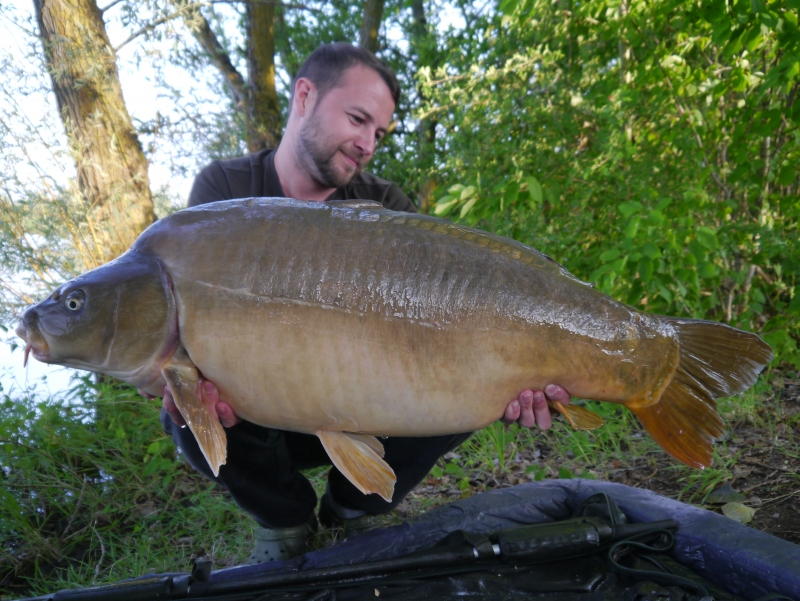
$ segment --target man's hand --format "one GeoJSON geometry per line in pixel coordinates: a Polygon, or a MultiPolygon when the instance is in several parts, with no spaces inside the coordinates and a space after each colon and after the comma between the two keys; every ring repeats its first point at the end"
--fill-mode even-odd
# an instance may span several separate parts
{"type": "MultiPolygon", "coordinates": [[[[218,388],[211,381],[203,379],[198,382],[197,389],[197,393],[203,403],[206,407],[221,423],[225,428],[229,428],[240,422],[242,419],[236,416],[229,404],[220,400],[218,388]]],[[[162,403],[164,409],[176,425],[183,427],[186,423],[175,403],[169,388],[165,386],[162,403]]]]}
{"type": "Polygon", "coordinates": [[[538,391],[526,390],[521,393],[518,398],[509,404],[501,421],[508,424],[517,422],[522,426],[529,428],[537,426],[542,430],[548,430],[552,424],[551,414],[547,402],[548,400],[565,404],[569,404],[571,397],[565,389],[556,385],[548,385],[544,391],[538,391]]]}

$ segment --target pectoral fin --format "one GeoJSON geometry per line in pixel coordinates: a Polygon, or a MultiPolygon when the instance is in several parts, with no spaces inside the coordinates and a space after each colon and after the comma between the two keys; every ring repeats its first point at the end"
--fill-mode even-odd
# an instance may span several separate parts
{"type": "Polygon", "coordinates": [[[342,432],[320,431],[316,432],[331,460],[347,479],[364,494],[377,493],[387,502],[391,502],[396,478],[390,466],[383,460],[384,452],[383,446],[374,436],[342,432]]]}
{"type": "Polygon", "coordinates": [[[170,360],[161,370],[162,375],[166,381],[178,409],[195,437],[202,452],[216,477],[219,473],[219,467],[226,463],[226,452],[227,442],[225,432],[217,417],[212,414],[203,404],[196,391],[199,378],[198,370],[190,361],[170,360]]]}
{"type": "Polygon", "coordinates": [[[562,415],[575,430],[590,430],[595,429],[603,425],[603,420],[596,414],[580,406],[569,404],[565,405],[561,403],[548,400],[548,406],[562,415]]]}

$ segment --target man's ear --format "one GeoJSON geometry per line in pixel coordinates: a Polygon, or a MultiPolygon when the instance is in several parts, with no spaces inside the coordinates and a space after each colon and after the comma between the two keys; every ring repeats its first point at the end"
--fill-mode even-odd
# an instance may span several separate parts
{"type": "Polygon", "coordinates": [[[318,96],[316,86],[307,78],[299,78],[295,84],[293,108],[297,113],[299,117],[304,117],[312,112],[313,108],[318,96]]]}

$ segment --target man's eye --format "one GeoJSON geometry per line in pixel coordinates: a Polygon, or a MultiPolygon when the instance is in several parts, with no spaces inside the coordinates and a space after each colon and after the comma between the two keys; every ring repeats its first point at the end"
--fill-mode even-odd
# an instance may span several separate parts
{"type": "Polygon", "coordinates": [[[364,123],[363,119],[354,115],[350,115],[351,121],[356,125],[360,125],[364,123]]]}

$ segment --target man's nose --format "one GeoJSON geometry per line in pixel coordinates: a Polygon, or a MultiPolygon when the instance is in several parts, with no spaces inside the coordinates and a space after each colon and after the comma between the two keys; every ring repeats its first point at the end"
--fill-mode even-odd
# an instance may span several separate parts
{"type": "Polygon", "coordinates": [[[362,136],[360,136],[356,139],[355,144],[358,149],[364,156],[366,160],[369,160],[373,154],[375,149],[376,143],[374,132],[373,131],[371,137],[369,134],[362,136]]]}

